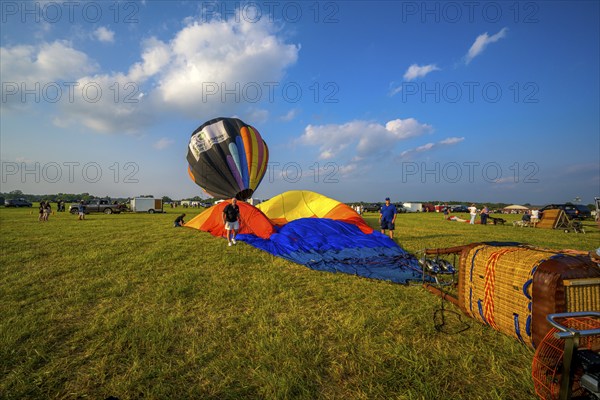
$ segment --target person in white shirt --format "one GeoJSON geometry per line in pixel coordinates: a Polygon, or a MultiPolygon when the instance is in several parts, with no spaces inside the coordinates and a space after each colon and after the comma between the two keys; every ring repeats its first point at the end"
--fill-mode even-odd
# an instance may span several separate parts
{"type": "Polygon", "coordinates": [[[470,214],[471,219],[470,220],[470,224],[474,224],[475,223],[475,219],[477,215],[477,209],[474,203],[469,207],[468,207],[470,214]]]}
{"type": "Polygon", "coordinates": [[[531,213],[531,223],[535,226],[536,223],[539,222],[539,210],[537,209],[533,209],[531,213]]]}

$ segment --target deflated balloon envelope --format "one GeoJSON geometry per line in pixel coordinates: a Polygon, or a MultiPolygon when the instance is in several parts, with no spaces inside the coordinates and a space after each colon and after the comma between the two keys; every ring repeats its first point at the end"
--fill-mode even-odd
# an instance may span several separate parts
{"type": "Polygon", "coordinates": [[[213,197],[223,199],[236,197],[242,201],[250,198],[260,183],[266,171],[268,160],[268,148],[258,131],[253,127],[236,118],[224,118],[220,117],[211,120],[203,124],[194,131],[190,139],[187,152],[188,172],[192,180],[213,197]]]}

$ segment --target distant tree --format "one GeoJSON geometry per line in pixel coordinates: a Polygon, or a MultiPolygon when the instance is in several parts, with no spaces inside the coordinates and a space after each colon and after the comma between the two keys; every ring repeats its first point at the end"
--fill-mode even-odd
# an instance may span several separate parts
{"type": "Polygon", "coordinates": [[[170,203],[174,201],[168,196],[163,196],[162,199],[163,203],[170,203]]]}

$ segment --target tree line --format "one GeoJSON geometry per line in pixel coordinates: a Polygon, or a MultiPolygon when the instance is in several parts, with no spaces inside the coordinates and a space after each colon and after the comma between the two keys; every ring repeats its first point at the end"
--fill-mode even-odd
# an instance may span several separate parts
{"type": "MultiPolygon", "coordinates": [[[[74,203],[82,200],[87,201],[95,199],[109,199],[121,203],[129,201],[131,197],[124,198],[124,197],[99,196],[88,193],[67,193],[45,194],[28,194],[24,193],[20,190],[14,190],[10,192],[0,192],[0,198],[4,198],[5,200],[23,198],[30,202],[38,202],[43,201],[58,202],[59,200],[66,203],[74,203]]],[[[207,199],[196,196],[185,200],[204,202],[213,202],[217,199],[207,199]]],[[[161,200],[165,203],[176,202],[168,196],[163,196],[161,200]]],[[[155,196],[145,194],[136,197],[140,197],[152,198],[155,196]]]]}
{"type": "MultiPolygon", "coordinates": [[[[119,197],[115,198],[108,196],[98,196],[87,193],[81,193],[77,194],[69,193],[45,194],[41,195],[35,194],[26,194],[19,190],[14,190],[7,193],[0,192],[0,198],[9,199],[23,198],[31,202],[47,201],[56,202],[60,200],[67,203],[79,202],[80,200],[87,201],[95,199],[104,199],[108,198],[114,201],[121,203],[129,201],[132,198],[123,198],[119,197]]],[[[469,206],[472,202],[450,201],[445,201],[436,200],[430,201],[419,202],[424,204],[443,205],[451,206],[460,204],[469,206]]],[[[507,203],[477,202],[476,206],[487,205],[490,210],[500,210],[511,204],[507,203]]],[[[191,198],[181,199],[188,201],[195,201],[213,204],[218,198],[203,198],[199,196],[195,196],[191,198]]],[[[174,200],[168,196],[163,196],[161,200],[165,203],[172,203],[182,200],[174,200]]],[[[529,203],[524,203],[523,206],[530,207],[542,207],[546,204],[537,205],[533,205],[529,203]]],[[[591,210],[595,210],[596,205],[591,203],[586,205],[591,210]]],[[[372,204],[367,202],[351,202],[347,204],[372,204]]],[[[148,194],[136,197],[155,197],[148,194]]],[[[572,204],[570,201],[564,204],[572,204]]]]}

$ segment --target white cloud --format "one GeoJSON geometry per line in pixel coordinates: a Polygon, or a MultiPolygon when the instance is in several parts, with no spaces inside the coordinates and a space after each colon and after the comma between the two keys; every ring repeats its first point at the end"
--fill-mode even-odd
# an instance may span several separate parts
{"type": "Polygon", "coordinates": [[[489,36],[487,32],[482,34],[477,37],[475,41],[470,48],[465,58],[465,63],[468,64],[477,56],[482,53],[489,44],[497,41],[505,37],[508,30],[508,28],[503,28],[497,33],[491,36],[489,36]]]}
{"type": "Polygon", "coordinates": [[[68,41],[56,41],[52,43],[43,43],[37,46],[23,45],[0,48],[0,65],[4,82],[9,81],[32,83],[37,82],[46,83],[61,79],[68,79],[78,75],[89,73],[97,69],[97,65],[84,53],[74,49],[68,41]]]}
{"type": "Polygon", "coordinates": [[[392,97],[398,93],[402,91],[402,85],[397,86],[395,82],[391,82],[389,86],[388,96],[392,97]]]}
{"type": "Polygon", "coordinates": [[[82,125],[93,131],[101,133],[134,134],[138,133],[153,122],[160,107],[145,96],[141,96],[141,83],[133,81],[129,76],[122,74],[98,74],[77,79],[73,101],[63,101],[57,104],[61,113],[53,121],[55,125],[64,127],[70,125],[75,126],[82,125]]]}
{"type": "Polygon", "coordinates": [[[296,109],[291,109],[289,112],[284,115],[280,117],[280,120],[288,122],[289,121],[293,120],[297,115],[299,111],[296,109]]]}
{"type": "Polygon", "coordinates": [[[416,119],[412,118],[401,120],[403,119],[397,119],[387,122],[385,127],[387,131],[391,132],[397,138],[401,140],[423,135],[423,134],[432,132],[433,130],[430,125],[424,124],[419,123],[416,119]]]}
{"type": "MultiPolygon", "coordinates": [[[[169,42],[150,37],[141,44],[140,61],[133,64],[125,71],[92,74],[100,69],[85,53],[74,49],[70,43],[61,41],[33,46],[2,47],[0,56],[3,82],[26,82],[28,88],[38,82],[53,82],[57,80],[77,83],[73,98],[69,98],[67,86],[60,101],[48,103],[62,111],[52,118],[53,124],[63,127],[80,124],[98,132],[113,133],[134,133],[149,125],[164,111],[174,111],[195,118],[204,115],[232,114],[246,110],[249,103],[257,106],[249,113],[264,122],[269,116],[267,111],[258,107],[260,100],[269,101],[270,92],[266,82],[277,82],[284,74],[286,68],[297,61],[300,45],[285,44],[265,18],[255,23],[230,21],[191,22],[174,35],[169,42]],[[245,84],[262,90],[257,101],[255,92],[244,90],[245,84]],[[218,92],[209,94],[207,84],[218,92]],[[246,100],[245,95],[255,97],[246,100]]],[[[18,109],[34,106],[23,102],[19,93],[1,104],[2,108],[18,109]]],[[[114,39],[114,33],[101,26],[94,33],[99,40],[114,39]]]]}
{"type": "Polygon", "coordinates": [[[429,125],[420,123],[413,118],[403,119],[398,119],[387,122],[385,126],[377,123],[359,120],[339,125],[333,124],[316,126],[308,125],[304,133],[299,139],[299,143],[312,146],[319,146],[319,159],[331,159],[339,156],[344,150],[349,149],[355,154],[355,158],[360,159],[377,156],[391,151],[397,142],[410,138],[433,132],[433,128],[429,125]]]}
{"type": "Polygon", "coordinates": [[[170,146],[170,145],[175,142],[172,139],[166,138],[163,137],[153,144],[153,146],[155,149],[162,150],[170,146]]]}
{"type": "Polygon", "coordinates": [[[327,160],[332,158],[334,157],[334,153],[330,150],[328,149],[322,150],[319,158],[323,160],[327,160]]]}
{"type": "Polygon", "coordinates": [[[435,145],[434,143],[427,143],[427,144],[420,146],[415,149],[416,152],[422,152],[431,150],[435,145]]]}
{"type": "Polygon", "coordinates": [[[112,43],[114,42],[114,38],[115,32],[103,26],[98,28],[93,32],[93,35],[98,41],[106,43],[112,43]]]}
{"type": "Polygon", "coordinates": [[[451,145],[459,143],[463,141],[464,141],[464,137],[451,137],[438,142],[442,145],[451,145]]]}
{"type": "Polygon", "coordinates": [[[407,70],[403,76],[406,81],[410,81],[417,78],[421,78],[432,72],[437,70],[441,70],[435,64],[431,64],[422,66],[416,64],[412,64],[407,70]]]}
{"type": "Polygon", "coordinates": [[[511,176],[507,177],[499,178],[494,181],[493,182],[497,184],[514,184],[515,182],[515,177],[512,177],[511,176]]]}
{"type": "Polygon", "coordinates": [[[128,75],[132,81],[141,82],[157,74],[168,65],[171,59],[171,50],[167,44],[153,37],[144,41],[142,44],[143,51],[141,56],[143,61],[136,63],[130,67],[128,75]]]}
{"type": "Polygon", "coordinates": [[[341,176],[345,177],[352,176],[358,171],[359,167],[356,163],[350,163],[350,164],[339,166],[339,171],[341,176]]]}
{"type": "Polygon", "coordinates": [[[253,121],[253,124],[258,124],[263,123],[267,121],[269,117],[269,113],[268,110],[262,109],[252,109],[248,111],[247,115],[249,115],[249,120],[253,121]]]}
{"type": "Polygon", "coordinates": [[[80,76],[97,70],[98,66],[86,54],[75,49],[66,41],[56,41],[51,43],[42,43],[38,45],[21,45],[0,48],[0,68],[2,72],[3,90],[3,99],[0,108],[5,109],[25,109],[34,104],[44,103],[54,99],[61,95],[60,99],[69,100],[70,87],[62,82],[73,82],[80,76]],[[31,101],[33,94],[24,99],[22,95],[26,90],[37,94],[35,101],[31,101]]]}
{"type": "Polygon", "coordinates": [[[283,75],[285,69],[297,61],[299,46],[286,44],[274,34],[272,26],[262,20],[256,23],[228,21],[212,21],[208,23],[193,22],[181,30],[169,44],[172,59],[162,74],[156,95],[166,105],[193,116],[197,116],[198,103],[214,113],[232,105],[245,103],[249,100],[253,101],[257,98],[268,99],[268,89],[264,82],[277,82],[283,75]]]}
{"type": "Polygon", "coordinates": [[[406,159],[412,156],[417,153],[422,153],[430,151],[441,147],[454,145],[464,141],[465,137],[450,137],[435,143],[431,142],[417,147],[413,149],[409,149],[404,151],[400,153],[399,159],[406,159]]]}

